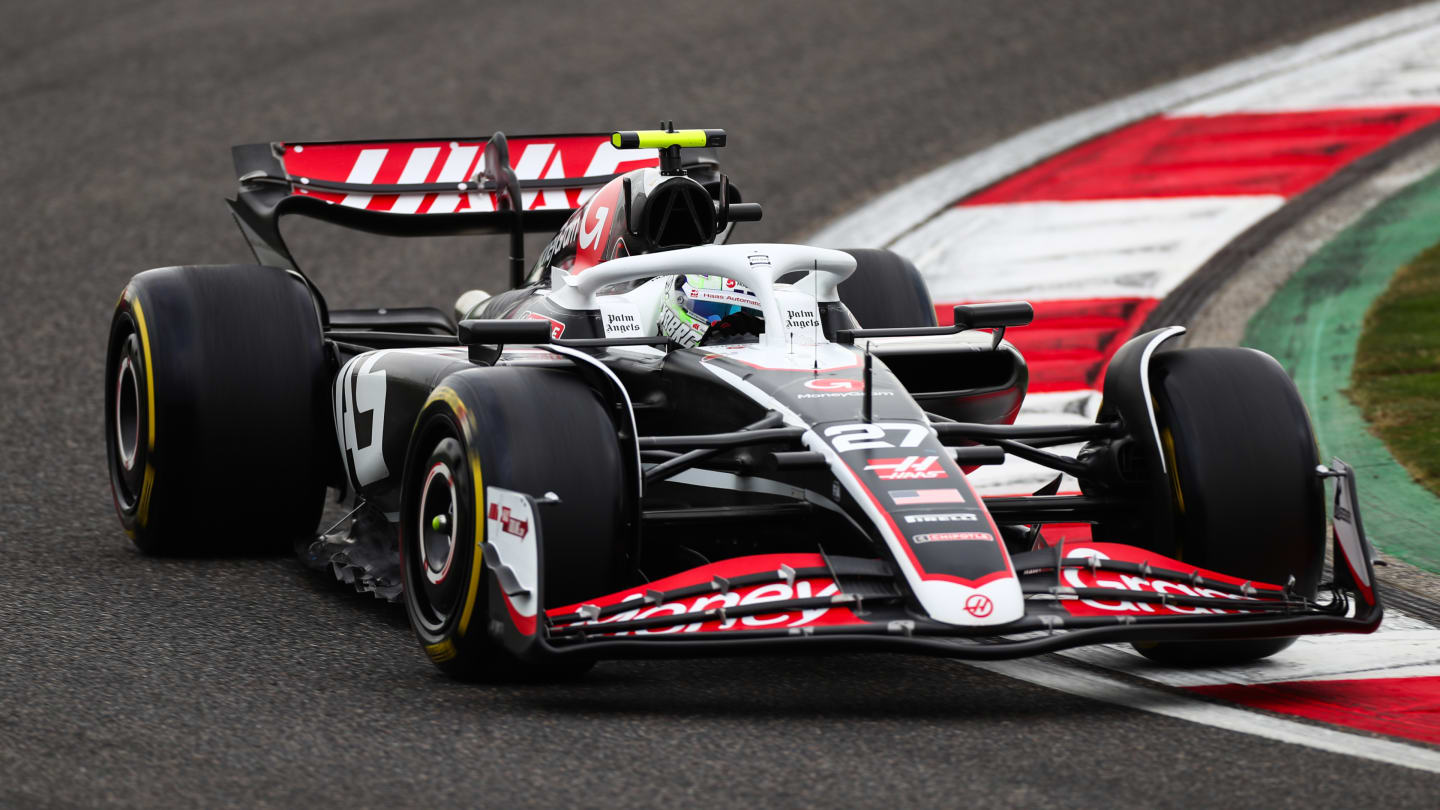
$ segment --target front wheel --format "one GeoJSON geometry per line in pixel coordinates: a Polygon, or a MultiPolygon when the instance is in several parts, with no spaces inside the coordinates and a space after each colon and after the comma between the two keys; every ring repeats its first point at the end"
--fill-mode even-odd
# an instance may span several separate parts
{"type": "Polygon", "coordinates": [[[400,532],[404,598],[411,626],[427,655],[444,673],[463,680],[544,680],[575,676],[591,668],[593,661],[569,658],[550,660],[521,659],[503,645],[507,625],[533,635],[543,610],[609,594],[624,586],[625,540],[634,530],[626,516],[637,482],[625,480],[622,440],[596,392],[572,374],[554,370],[498,367],[453,374],[437,388],[418,419],[405,469],[400,532]],[[498,503],[507,493],[523,493],[537,499],[555,493],[536,516],[541,530],[544,605],[536,605],[491,592],[496,578],[485,568],[484,553],[488,532],[514,530],[525,543],[526,527],[520,521],[511,526],[498,503]]]}
{"type": "MultiPolygon", "coordinates": [[[[1273,357],[1245,348],[1197,348],[1157,353],[1152,360],[1151,377],[1171,503],[1173,547],[1161,550],[1202,568],[1283,586],[1293,575],[1297,594],[1315,597],[1323,563],[1326,520],[1323,483],[1316,472],[1318,453],[1307,411],[1291,379],[1273,357]]],[[[1163,642],[1134,645],[1144,655],[1162,663],[1193,666],[1239,663],[1273,655],[1293,643],[1293,637],[1225,641],[1163,642]]]]}

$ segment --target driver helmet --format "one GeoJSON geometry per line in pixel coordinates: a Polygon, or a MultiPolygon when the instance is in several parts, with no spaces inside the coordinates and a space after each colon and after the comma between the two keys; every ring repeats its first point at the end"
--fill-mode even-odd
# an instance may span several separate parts
{"type": "Polygon", "coordinates": [[[750,291],[733,280],[717,275],[685,275],[676,277],[663,302],[660,320],[661,331],[673,342],[686,347],[718,344],[755,342],[763,331],[763,316],[759,299],[750,291]]]}

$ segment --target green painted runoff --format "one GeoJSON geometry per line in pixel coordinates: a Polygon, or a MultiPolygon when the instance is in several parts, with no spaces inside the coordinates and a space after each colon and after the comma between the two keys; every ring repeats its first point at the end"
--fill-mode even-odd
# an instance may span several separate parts
{"type": "Polygon", "coordinates": [[[1366,531],[1377,548],[1419,567],[1440,573],[1440,498],[1415,482],[1370,429],[1361,412],[1342,391],[1349,387],[1365,314],[1399,269],[1440,240],[1440,172],[1435,172],[1386,200],[1312,256],[1248,324],[1244,343],[1274,355],[1293,376],[1310,410],[1324,460],[1337,455],[1355,467],[1366,531]]]}

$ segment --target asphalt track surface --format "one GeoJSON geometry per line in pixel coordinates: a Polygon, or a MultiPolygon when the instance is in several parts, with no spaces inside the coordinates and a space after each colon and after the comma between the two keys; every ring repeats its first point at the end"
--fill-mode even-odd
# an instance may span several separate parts
{"type": "MultiPolygon", "coordinates": [[[[398,609],[347,593],[286,558],[167,560],[141,557],[122,536],[111,510],[102,443],[102,354],[111,305],[130,274],[152,266],[248,259],[220,199],[232,189],[229,144],[276,139],[422,136],[647,127],[664,118],[732,132],[725,165],[767,219],[740,234],[746,240],[797,238],[871,195],[997,139],[1078,109],[1401,4],[1339,0],[774,4],[518,4],[514,7],[363,2],[92,3],[8,0],[0,10],[0,223],[0,760],[0,806],[592,806],[799,805],[1300,806],[1305,805],[1434,806],[1438,778],[1075,698],[943,661],[883,655],[604,664],[583,684],[561,687],[476,687],[447,683],[420,654],[398,609]]],[[[460,288],[502,285],[504,240],[381,241],[295,228],[295,249],[339,304],[448,303],[460,288]]],[[[215,520],[266,524],[263,481],[250,493],[215,493],[215,520]]]]}

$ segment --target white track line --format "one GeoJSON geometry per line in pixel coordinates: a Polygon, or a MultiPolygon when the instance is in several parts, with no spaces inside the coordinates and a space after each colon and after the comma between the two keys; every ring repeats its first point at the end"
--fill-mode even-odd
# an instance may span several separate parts
{"type": "Polygon", "coordinates": [[[1046,123],[935,170],[878,197],[863,206],[839,218],[810,237],[807,243],[830,247],[884,247],[961,198],[1041,160],[1091,138],[1144,117],[1314,63],[1383,39],[1410,32],[1417,28],[1440,23],[1440,0],[1392,12],[1288,46],[1165,84],[1046,123]]]}
{"type": "Polygon", "coordinates": [[[1251,226],[1278,210],[1286,200],[1279,195],[1257,195],[1010,203],[951,207],[893,243],[892,249],[915,262],[936,302],[1021,299],[1163,298],[1217,252],[1251,226]]]}
{"type": "Polygon", "coordinates": [[[1223,729],[1354,757],[1440,774],[1440,751],[1404,743],[1358,735],[1324,727],[1310,725],[1123,682],[1050,658],[1038,658],[1021,661],[967,662],[971,666],[1066,693],[1223,729]]]}
{"type": "Polygon", "coordinates": [[[1061,653],[1064,657],[1176,687],[1237,684],[1248,685],[1280,682],[1383,678],[1428,677],[1440,675],[1440,631],[1426,623],[1388,608],[1381,628],[1372,635],[1342,634],[1300,637],[1294,645],[1274,657],[1243,665],[1200,669],[1162,667],[1149,662],[1127,645],[1108,645],[1070,650],[1061,653]]]}
{"type": "Polygon", "coordinates": [[[1198,101],[1169,112],[1175,115],[1216,115],[1241,112],[1303,112],[1313,110],[1352,108],[1385,108],[1440,104],[1440,72],[1434,55],[1440,52],[1440,29],[1427,28],[1360,48],[1304,70],[1275,75],[1264,80],[1198,101]]]}

